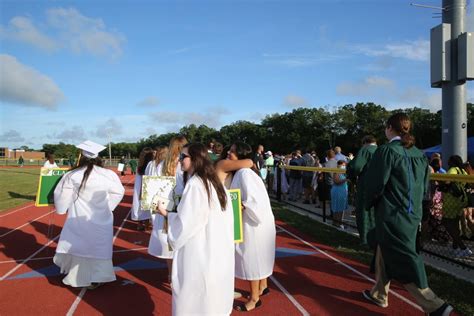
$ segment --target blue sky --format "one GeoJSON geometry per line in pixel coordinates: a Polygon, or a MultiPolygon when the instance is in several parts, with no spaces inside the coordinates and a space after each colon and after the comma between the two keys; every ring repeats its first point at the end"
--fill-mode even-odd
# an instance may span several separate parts
{"type": "MultiPolygon", "coordinates": [[[[375,102],[388,108],[418,106],[435,111],[441,108],[441,90],[429,88],[429,30],[441,21],[433,16],[435,10],[415,8],[406,0],[220,1],[7,1],[0,2],[0,146],[17,147],[24,145],[39,149],[43,143],[78,143],[88,138],[106,144],[109,134],[113,142],[137,140],[151,135],[175,131],[187,124],[204,124],[216,128],[238,120],[260,121],[266,114],[287,112],[298,106],[335,108],[348,103],[375,102]]],[[[474,31],[472,1],[469,1],[467,29],[474,31]]],[[[468,86],[468,100],[473,102],[474,86],[471,81],[468,86]]],[[[441,1],[427,1],[423,4],[441,6],[441,1]]]]}

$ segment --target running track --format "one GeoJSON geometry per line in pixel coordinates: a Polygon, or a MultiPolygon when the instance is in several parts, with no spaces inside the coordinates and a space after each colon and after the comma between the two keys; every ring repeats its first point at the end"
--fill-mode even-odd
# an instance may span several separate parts
{"type": "MultiPolygon", "coordinates": [[[[92,291],[69,288],[63,285],[58,270],[51,261],[65,216],[56,215],[49,207],[36,208],[31,203],[0,213],[0,315],[171,315],[171,302],[170,287],[166,284],[167,276],[165,263],[147,254],[146,248],[149,238],[149,232],[136,232],[136,224],[129,219],[133,190],[133,179],[130,174],[122,178],[126,191],[124,199],[115,211],[114,228],[114,260],[118,280],[92,291]]],[[[318,243],[282,222],[277,222],[277,255],[274,272],[269,281],[270,295],[262,297],[262,306],[251,314],[260,315],[423,315],[420,309],[400,286],[392,282],[392,293],[389,298],[390,306],[385,310],[365,301],[361,294],[363,290],[371,287],[373,277],[366,266],[355,261],[340,256],[336,250],[318,243]]],[[[249,285],[236,279],[236,289],[247,296],[249,285]]],[[[241,314],[235,311],[232,315],[241,314]]]]}

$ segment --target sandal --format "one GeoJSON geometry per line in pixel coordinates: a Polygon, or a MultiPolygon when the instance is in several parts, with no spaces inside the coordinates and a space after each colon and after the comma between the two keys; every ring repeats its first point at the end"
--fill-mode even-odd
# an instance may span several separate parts
{"type": "Polygon", "coordinates": [[[248,310],[245,304],[245,303],[240,304],[235,307],[236,312],[237,311],[244,312],[248,312],[256,309],[262,305],[262,301],[260,300],[258,301],[257,301],[254,308],[250,310],[248,310]]]}
{"type": "Polygon", "coordinates": [[[86,287],[87,290],[93,290],[103,285],[105,283],[96,283],[92,282],[90,286],[86,287]]]}

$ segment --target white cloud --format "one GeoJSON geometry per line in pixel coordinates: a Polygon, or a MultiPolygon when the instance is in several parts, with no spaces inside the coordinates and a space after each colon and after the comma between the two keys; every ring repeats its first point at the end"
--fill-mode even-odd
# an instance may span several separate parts
{"type": "Polygon", "coordinates": [[[22,137],[18,131],[12,129],[3,133],[0,137],[1,138],[3,142],[10,142],[15,143],[24,142],[25,138],[22,137]]]}
{"type": "Polygon", "coordinates": [[[52,79],[45,75],[30,67],[20,63],[15,57],[3,53],[0,57],[0,101],[14,103],[27,106],[37,106],[51,109],[56,108],[59,103],[64,99],[63,93],[52,79]]]}
{"type": "Polygon", "coordinates": [[[220,126],[222,122],[221,121],[222,116],[230,113],[227,108],[221,107],[212,107],[214,108],[209,108],[202,112],[176,112],[164,111],[152,113],[150,116],[151,121],[155,124],[165,124],[171,126],[183,126],[192,124],[199,125],[203,124],[210,127],[216,128],[220,126]]]}
{"type": "Polygon", "coordinates": [[[393,81],[387,78],[376,76],[366,77],[362,82],[344,82],[338,85],[336,89],[338,95],[347,96],[368,96],[370,95],[384,93],[392,91],[394,89],[395,85],[393,81]]]}
{"type": "Polygon", "coordinates": [[[346,56],[335,54],[308,55],[286,54],[270,54],[266,53],[262,55],[265,63],[282,65],[288,67],[293,68],[314,66],[319,64],[332,62],[346,58],[348,57],[346,56]]]}
{"type": "Polygon", "coordinates": [[[360,53],[372,57],[389,56],[397,58],[400,58],[417,61],[428,61],[430,52],[430,44],[428,40],[417,40],[413,41],[406,41],[402,43],[392,43],[386,44],[381,47],[380,46],[366,45],[355,45],[353,48],[360,53]]]}
{"type": "Polygon", "coordinates": [[[99,18],[90,18],[81,14],[76,8],[52,8],[47,11],[47,19],[49,25],[59,30],[61,34],[61,40],[73,51],[77,53],[84,52],[99,56],[109,56],[113,58],[118,57],[122,54],[122,45],[125,40],[125,37],[115,31],[108,30],[104,22],[99,18]]]}
{"type": "Polygon", "coordinates": [[[138,106],[143,107],[150,107],[155,106],[159,104],[159,100],[157,98],[153,96],[149,96],[137,103],[138,106]]]}
{"type": "Polygon", "coordinates": [[[61,141],[68,142],[81,142],[87,139],[86,134],[83,128],[80,126],[75,125],[68,129],[63,130],[55,135],[53,137],[61,141]]]}
{"type": "Polygon", "coordinates": [[[122,130],[122,126],[116,119],[112,118],[102,124],[98,125],[95,134],[98,137],[105,138],[103,139],[108,139],[109,136],[112,137],[122,134],[123,128],[122,130]]]}
{"type": "Polygon", "coordinates": [[[283,102],[284,106],[285,106],[293,108],[300,107],[305,107],[309,105],[309,102],[304,98],[299,96],[293,95],[289,95],[285,97],[283,102]]]}
{"type": "Polygon", "coordinates": [[[7,27],[0,26],[0,34],[2,38],[10,39],[29,44],[47,52],[51,52],[57,49],[58,46],[54,39],[50,38],[49,36],[38,30],[32,21],[27,17],[20,16],[16,16],[11,19],[7,27]]]}
{"type": "Polygon", "coordinates": [[[113,59],[119,57],[122,53],[122,47],[126,39],[123,35],[114,30],[110,30],[101,18],[91,18],[84,15],[75,8],[51,8],[46,11],[46,21],[39,24],[43,26],[41,30],[36,26],[30,18],[22,16],[16,16],[11,19],[6,27],[0,25],[0,34],[2,38],[23,42],[45,51],[50,52],[60,49],[67,49],[77,53],[82,53],[91,54],[97,56],[105,56],[113,59]]]}

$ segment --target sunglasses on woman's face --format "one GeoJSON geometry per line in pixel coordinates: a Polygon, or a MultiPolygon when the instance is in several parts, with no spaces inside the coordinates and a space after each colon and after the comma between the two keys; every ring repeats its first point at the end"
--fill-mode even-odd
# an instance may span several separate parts
{"type": "Polygon", "coordinates": [[[184,153],[180,153],[179,157],[179,161],[183,161],[186,157],[190,157],[191,156],[184,153]]]}

